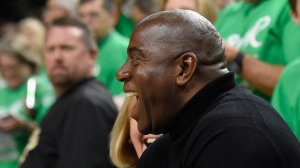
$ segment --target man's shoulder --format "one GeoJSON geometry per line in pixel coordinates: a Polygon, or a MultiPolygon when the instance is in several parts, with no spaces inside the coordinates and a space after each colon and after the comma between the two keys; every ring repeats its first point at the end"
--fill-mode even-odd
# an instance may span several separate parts
{"type": "Polygon", "coordinates": [[[98,81],[94,78],[90,78],[92,79],[89,79],[82,84],[76,88],[72,94],[74,100],[80,99],[77,101],[87,101],[85,102],[91,101],[105,99],[110,99],[111,97],[110,93],[108,91],[101,82],[98,81]]]}

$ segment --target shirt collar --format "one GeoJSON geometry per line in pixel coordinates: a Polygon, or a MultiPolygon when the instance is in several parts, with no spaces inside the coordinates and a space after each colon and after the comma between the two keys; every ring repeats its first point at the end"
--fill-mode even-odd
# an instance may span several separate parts
{"type": "Polygon", "coordinates": [[[234,78],[234,74],[232,73],[228,73],[226,74],[221,76],[210,82],[190,99],[178,113],[179,114],[176,118],[173,125],[170,130],[170,136],[174,139],[176,139],[190,128],[194,127],[194,126],[201,117],[205,115],[208,111],[207,112],[208,107],[210,107],[217,98],[218,96],[236,86],[235,83],[234,78]]]}

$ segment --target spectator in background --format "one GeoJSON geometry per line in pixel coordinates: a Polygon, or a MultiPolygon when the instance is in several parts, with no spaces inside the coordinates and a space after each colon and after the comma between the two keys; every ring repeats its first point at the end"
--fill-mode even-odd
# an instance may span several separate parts
{"type": "MultiPolygon", "coordinates": [[[[28,47],[36,53],[39,58],[36,59],[42,60],[44,46],[45,34],[45,28],[41,21],[38,20],[34,18],[25,18],[19,22],[17,26],[17,30],[16,34],[19,36],[23,37],[23,39],[27,41],[28,47]]],[[[39,69],[31,80],[38,86],[38,92],[36,92],[34,96],[38,99],[43,106],[47,107],[47,108],[39,109],[35,109],[39,106],[37,106],[29,111],[35,120],[39,123],[47,112],[49,107],[51,106],[54,101],[55,97],[54,89],[53,88],[46,74],[44,64],[41,64],[39,69]]]]}
{"type": "Polygon", "coordinates": [[[51,23],[53,21],[56,19],[66,17],[74,17],[76,14],[76,6],[78,2],[78,0],[47,0],[45,10],[42,17],[43,19],[43,21],[46,27],[48,27],[51,23]]]}
{"type": "MultiPolygon", "coordinates": [[[[275,90],[273,94],[271,103],[278,111],[297,137],[300,142],[300,84],[300,80],[299,76],[300,72],[300,52],[299,43],[297,43],[298,48],[298,54],[299,52],[298,58],[294,58],[291,63],[286,66],[282,73],[276,86],[275,90]]],[[[295,23],[300,24],[300,0],[289,0],[289,4],[291,8],[291,15],[295,23]]],[[[300,30],[300,26],[295,27],[300,30]]],[[[291,34],[291,36],[296,36],[295,34],[291,34]]],[[[299,39],[299,36],[295,37],[299,39]]]]}
{"type": "Polygon", "coordinates": [[[127,55],[126,51],[128,43],[128,39],[124,37],[114,30],[115,25],[117,20],[117,13],[115,5],[112,0],[79,0],[78,13],[82,21],[86,23],[90,28],[93,32],[96,37],[97,42],[99,51],[94,71],[97,79],[102,82],[107,88],[113,96],[116,104],[119,108],[123,101],[124,97],[122,87],[122,83],[117,80],[115,76],[117,71],[125,61],[127,55]]]}
{"type": "Polygon", "coordinates": [[[6,83],[5,87],[0,89],[0,143],[1,141],[0,150],[0,168],[15,168],[17,165],[17,161],[19,156],[22,152],[27,142],[29,135],[39,121],[35,116],[41,116],[51,104],[46,105],[43,101],[43,97],[37,97],[38,93],[46,94],[44,86],[30,85],[30,81],[35,80],[31,77],[37,72],[41,62],[41,58],[35,51],[31,50],[26,40],[19,36],[6,36],[1,39],[0,48],[0,67],[1,73],[6,83]],[[31,115],[28,110],[33,110],[37,113],[31,115]]]}
{"type": "Polygon", "coordinates": [[[35,136],[29,144],[27,150],[24,154],[24,161],[20,168],[65,168],[70,167],[74,168],[93,167],[112,167],[109,157],[108,146],[108,138],[117,114],[117,110],[108,91],[93,77],[93,68],[96,61],[97,53],[97,47],[91,32],[85,24],[75,19],[64,18],[55,21],[48,29],[46,36],[45,49],[45,53],[44,57],[47,71],[50,79],[55,89],[56,94],[58,98],[47,114],[41,122],[41,130],[37,130],[35,136]]]}
{"type": "Polygon", "coordinates": [[[141,0],[133,0],[133,5],[131,11],[132,11],[131,16],[131,17],[135,24],[139,22],[140,20],[149,15],[157,12],[161,11],[163,7],[163,3],[162,0],[147,0],[149,1],[141,0]]]}
{"type": "Polygon", "coordinates": [[[120,0],[115,0],[117,1],[118,11],[118,19],[117,23],[115,27],[118,32],[124,36],[128,38],[130,38],[130,36],[135,26],[135,24],[131,17],[132,9],[132,7],[134,0],[124,0],[126,1],[120,0]]]}
{"type": "Polygon", "coordinates": [[[217,18],[218,10],[216,6],[212,0],[184,0],[186,1],[178,0],[166,0],[164,9],[166,10],[183,9],[188,9],[197,12],[206,18],[213,23],[216,19],[217,18]]]}
{"type": "MultiPolygon", "coordinates": [[[[43,53],[44,41],[45,32],[45,28],[41,21],[37,20],[39,19],[31,18],[24,18],[18,23],[17,28],[17,34],[23,36],[28,42],[30,46],[33,50],[38,53],[38,55],[42,57],[43,53]]],[[[41,57],[40,59],[42,59],[41,57]]]]}
{"type": "Polygon", "coordinates": [[[142,135],[138,130],[137,124],[135,120],[129,117],[130,112],[131,113],[136,102],[136,96],[128,96],[125,100],[123,105],[119,113],[111,133],[110,148],[110,157],[115,166],[119,168],[128,168],[132,167],[132,168],[136,167],[138,159],[140,158],[145,149],[157,139],[161,135],[156,135],[150,134],[146,135],[142,135]]]}
{"type": "MultiPolygon", "coordinates": [[[[294,40],[288,41],[285,36],[284,32],[290,20],[288,4],[286,0],[243,0],[229,6],[221,12],[215,24],[225,42],[226,55],[230,70],[237,74],[237,81],[242,85],[246,87],[255,94],[269,101],[281,72],[287,62],[284,53],[284,39],[287,44],[292,44],[296,42],[294,40]]],[[[290,31],[289,33],[294,33],[294,31],[290,31]]]]}
{"type": "Polygon", "coordinates": [[[119,13],[120,14],[118,22],[116,26],[116,30],[120,32],[123,36],[130,37],[131,34],[136,23],[146,16],[151,14],[162,10],[163,8],[163,0],[146,0],[148,1],[142,0],[127,0],[121,7],[121,9],[119,13]]]}
{"type": "Polygon", "coordinates": [[[237,0],[213,0],[216,5],[220,11],[221,10],[222,10],[227,6],[236,1],[237,0]]]}
{"type": "Polygon", "coordinates": [[[207,167],[239,167],[250,168],[257,167],[298,168],[300,164],[300,145],[291,131],[275,110],[265,101],[251,94],[246,90],[235,85],[233,73],[230,73],[226,67],[226,57],[220,35],[210,22],[195,12],[188,10],[175,10],[155,13],[143,19],[133,31],[128,48],[128,60],[117,73],[117,78],[124,83],[124,91],[137,97],[137,102],[131,115],[138,123],[138,130],[144,134],[155,133],[165,133],[146,149],[138,163],[137,168],[184,167],[192,168],[207,167]]]}

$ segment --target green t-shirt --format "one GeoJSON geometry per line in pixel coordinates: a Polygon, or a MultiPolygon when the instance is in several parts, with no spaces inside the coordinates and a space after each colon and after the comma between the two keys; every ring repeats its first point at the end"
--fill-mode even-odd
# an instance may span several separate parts
{"type": "Polygon", "coordinates": [[[276,86],[275,90],[273,94],[271,103],[274,107],[280,114],[287,123],[298,139],[300,142],[300,86],[300,76],[299,78],[300,70],[300,59],[299,59],[289,64],[288,64],[282,73],[278,82],[276,86]]]}
{"type": "MultiPolygon", "coordinates": [[[[29,135],[23,132],[19,132],[9,133],[0,132],[0,139],[1,143],[0,148],[0,167],[3,168],[16,168],[17,166],[17,161],[19,156],[22,151],[20,149],[25,147],[29,135]]],[[[10,89],[6,87],[2,88],[0,91],[0,118],[4,118],[11,114],[15,115],[14,116],[18,114],[19,109],[22,108],[23,104],[23,98],[25,94],[26,96],[26,82],[19,87],[15,89],[10,89]]]]}
{"type": "MultiPolygon", "coordinates": [[[[255,5],[243,2],[238,2],[231,5],[224,9],[220,14],[215,24],[223,39],[232,45],[238,48],[242,51],[270,64],[282,65],[286,65],[282,43],[283,35],[286,26],[289,21],[289,7],[286,0],[263,0],[255,5]]],[[[256,94],[268,100],[271,98],[269,97],[251,87],[246,81],[242,81],[242,83],[256,94]]],[[[238,76],[237,81],[240,82],[241,80],[238,76]]]]}
{"type": "Polygon", "coordinates": [[[290,18],[289,22],[284,31],[283,38],[284,36],[283,40],[282,44],[283,44],[285,58],[287,63],[290,63],[300,58],[300,50],[299,46],[300,42],[300,25],[297,24],[290,18]]]}
{"type": "Polygon", "coordinates": [[[127,48],[129,41],[129,40],[121,35],[117,32],[116,31],[112,31],[109,35],[98,44],[99,53],[97,59],[97,63],[95,69],[96,78],[103,83],[113,96],[117,96],[118,95],[123,94],[123,83],[117,80],[116,78],[116,74],[119,69],[125,62],[127,58],[127,48]]]}
{"type": "MultiPolygon", "coordinates": [[[[33,120],[37,123],[39,123],[55,100],[55,96],[52,87],[48,81],[46,76],[42,74],[32,77],[25,81],[22,85],[17,88],[13,89],[6,87],[0,89],[0,118],[4,118],[11,115],[23,121],[28,120],[33,120]],[[32,95],[35,101],[35,109],[36,113],[34,117],[29,115],[24,106],[26,102],[26,97],[27,99],[32,95]],[[36,89],[28,89],[29,83],[31,83],[31,87],[36,89]]],[[[21,154],[24,148],[27,143],[29,137],[29,133],[24,131],[18,131],[11,133],[6,133],[0,132],[0,168],[13,168],[17,167],[17,163],[19,155],[21,154]]]]}
{"type": "Polygon", "coordinates": [[[130,38],[132,32],[135,26],[134,22],[129,18],[126,16],[121,12],[120,15],[118,22],[116,26],[116,30],[122,35],[126,37],[130,38]]]}

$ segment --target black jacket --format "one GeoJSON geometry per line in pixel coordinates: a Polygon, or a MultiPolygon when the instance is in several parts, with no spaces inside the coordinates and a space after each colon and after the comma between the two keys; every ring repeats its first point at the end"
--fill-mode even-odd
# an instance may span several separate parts
{"type": "Polygon", "coordinates": [[[108,145],[109,135],[114,123],[117,114],[117,110],[113,102],[111,97],[104,87],[93,78],[82,81],[78,86],[77,86],[60,97],[58,99],[52,107],[41,123],[41,133],[39,137],[37,146],[30,152],[21,168],[100,168],[113,167],[109,159],[108,145]]]}
{"type": "Polygon", "coordinates": [[[252,95],[240,87],[235,86],[233,74],[229,73],[216,79],[207,85],[200,91],[180,110],[179,115],[169,133],[164,135],[148,148],[144,153],[138,164],[138,168],[161,168],[159,167],[170,168],[300,168],[300,147],[296,138],[275,110],[265,101],[257,97],[252,95]]]}

